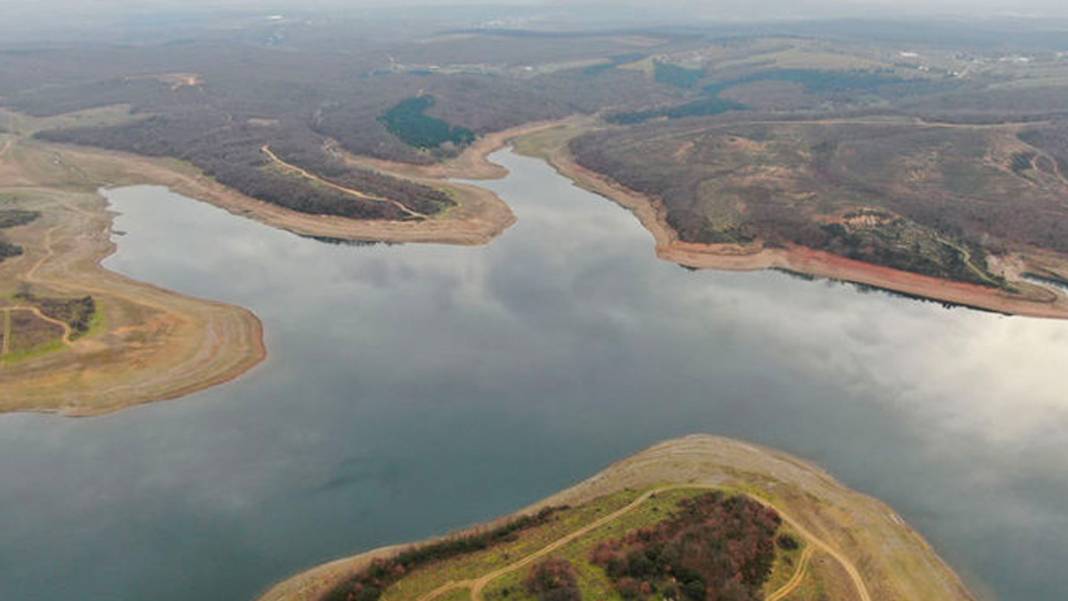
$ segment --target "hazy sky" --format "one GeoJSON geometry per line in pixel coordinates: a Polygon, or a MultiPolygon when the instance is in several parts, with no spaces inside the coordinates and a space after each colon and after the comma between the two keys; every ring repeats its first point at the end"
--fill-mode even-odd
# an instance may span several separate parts
{"type": "Polygon", "coordinates": [[[572,7],[582,5],[617,7],[624,5],[634,8],[654,10],[691,11],[695,13],[713,13],[745,7],[751,12],[772,17],[784,11],[794,13],[809,10],[823,14],[836,11],[856,15],[872,8],[882,13],[889,11],[931,14],[954,13],[964,15],[989,14],[1068,15],[1068,3],[1064,0],[764,0],[759,2],[735,0],[35,0],[0,0],[0,10],[7,14],[65,11],[83,13],[95,11],[122,11],[135,10],[142,12],[156,8],[245,8],[291,6],[306,9],[317,7],[399,6],[408,5],[506,5],[572,7]]]}
{"type": "MultiPolygon", "coordinates": [[[[65,37],[72,32],[110,31],[135,34],[130,28],[151,23],[164,27],[169,15],[203,13],[220,10],[259,13],[311,12],[380,7],[432,6],[440,9],[450,6],[518,7],[551,9],[554,15],[581,12],[585,25],[597,19],[602,8],[606,19],[615,19],[613,25],[628,23],[658,24],[771,20],[822,19],[838,17],[869,18],[941,16],[980,18],[997,16],[1048,17],[1068,18],[1068,0],[492,0],[0,0],[0,44],[13,44],[65,37]]],[[[1043,28],[1068,28],[1067,21],[1043,22],[1043,28]]]]}

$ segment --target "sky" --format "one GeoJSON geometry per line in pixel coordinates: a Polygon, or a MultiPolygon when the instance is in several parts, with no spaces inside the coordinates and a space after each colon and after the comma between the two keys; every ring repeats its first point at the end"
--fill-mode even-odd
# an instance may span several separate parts
{"type": "Polygon", "coordinates": [[[794,12],[814,11],[820,13],[862,14],[865,10],[892,11],[905,11],[916,14],[947,14],[974,15],[979,13],[1068,16],[1068,3],[1063,0],[765,0],[758,2],[735,0],[250,0],[39,0],[32,2],[25,0],[0,0],[0,10],[8,14],[73,11],[78,13],[141,10],[156,8],[249,8],[289,5],[302,8],[325,7],[448,5],[499,5],[571,7],[586,5],[618,8],[622,5],[644,9],[712,13],[749,7],[772,16],[783,11],[794,12]]]}
{"type": "MultiPolygon", "coordinates": [[[[217,11],[259,13],[284,13],[288,10],[305,14],[321,11],[325,14],[342,10],[382,7],[395,8],[433,6],[439,16],[447,6],[521,7],[527,10],[545,8],[556,14],[581,14],[584,24],[596,21],[600,13],[615,18],[614,26],[624,22],[656,24],[785,20],[838,18],[949,17],[985,18],[1006,16],[1068,19],[1068,0],[577,0],[35,0],[0,0],[0,42],[17,43],[67,36],[63,32],[118,31],[135,23],[141,26],[148,24],[164,27],[173,22],[171,15],[203,16],[217,11]]],[[[1067,21],[1057,20],[1043,26],[1068,29],[1067,21]]]]}

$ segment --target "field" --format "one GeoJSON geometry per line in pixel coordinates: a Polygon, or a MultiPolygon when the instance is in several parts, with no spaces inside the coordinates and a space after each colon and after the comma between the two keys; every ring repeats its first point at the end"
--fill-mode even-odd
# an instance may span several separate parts
{"type": "MultiPolygon", "coordinates": [[[[893,511],[872,499],[847,490],[814,467],[781,454],[742,443],[709,436],[694,436],[664,443],[617,464],[577,486],[507,518],[427,543],[381,550],[325,565],[275,586],[260,601],[302,601],[342,599],[466,600],[623,599],[632,584],[638,586],[637,598],[688,598],[687,577],[676,567],[676,578],[661,579],[652,572],[633,583],[617,570],[649,570],[660,561],[671,563],[670,542],[660,551],[647,550],[652,564],[631,557],[611,568],[612,550],[670,539],[674,532],[686,532],[681,541],[715,540],[716,518],[694,531],[673,529],[702,513],[686,507],[732,507],[750,518],[730,518],[731,527],[744,529],[762,513],[772,526],[761,548],[775,555],[771,564],[733,563],[759,585],[741,599],[972,599],[958,579],[893,511]],[[413,550],[432,557],[436,550],[507,527],[524,516],[547,516],[531,525],[512,530],[512,535],[478,549],[403,569],[387,569],[413,550]],[[390,581],[383,589],[350,596],[352,584],[373,573],[390,581]],[[554,598],[530,583],[547,570],[556,576],[550,581],[571,583],[554,598]],[[678,584],[683,593],[669,593],[678,584]],[[754,573],[745,569],[761,565],[754,573]]],[[[749,546],[736,544],[729,552],[744,554],[749,546]]]]}

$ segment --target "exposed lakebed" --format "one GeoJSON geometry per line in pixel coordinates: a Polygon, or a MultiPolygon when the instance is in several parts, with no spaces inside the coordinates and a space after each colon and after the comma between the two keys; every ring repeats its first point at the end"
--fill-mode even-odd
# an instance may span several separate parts
{"type": "Polygon", "coordinates": [[[270,359],[239,381],[182,399],[82,421],[41,415],[0,415],[0,597],[22,600],[249,600],[275,581],[320,562],[386,544],[425,537],[505,513],[546,496],[660,439],[704,431],[758,442],[815,460],[850,486],[884,499],[920,530],[979,593],[989,590],[1007,599],[1057,599],[1068,584],[1068,468],[1068,401],[1063,372],[1068,363],[1068,323],[1002,316],[854,290],[848,285],[804,281],[781,273],[691,272],[654,258],[651,237],[627,211],[573,186],[543,163],[504,151],[494,157],[512,171],[507,179],[484,183],[511,205],[520,221],[487,247],[328,244],[282,232],[151,186],[111,190],[119,250],[105,265],[129,276],[189,294],[247,306],[264,320],[270,359]]]}

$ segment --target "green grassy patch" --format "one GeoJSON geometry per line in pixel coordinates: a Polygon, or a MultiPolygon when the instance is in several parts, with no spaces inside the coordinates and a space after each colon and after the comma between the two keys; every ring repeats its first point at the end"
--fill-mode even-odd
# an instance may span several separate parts
{"type": "Polygon", "coordinates": [[[0,364],[9,365],[26,361],[64,350],[66,348],[62,341],[57,339],[26,349],[12,351],[0,357],[0,364]]]}

